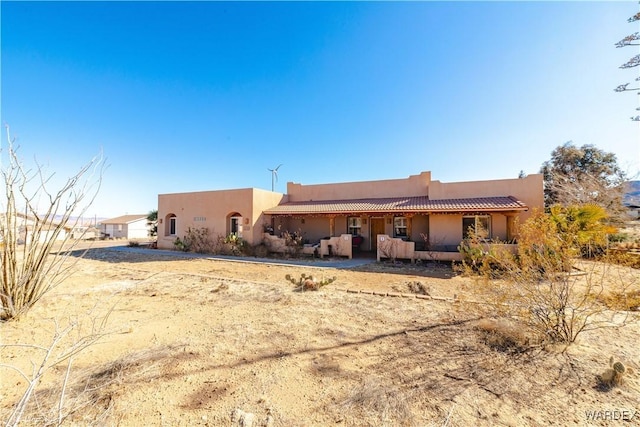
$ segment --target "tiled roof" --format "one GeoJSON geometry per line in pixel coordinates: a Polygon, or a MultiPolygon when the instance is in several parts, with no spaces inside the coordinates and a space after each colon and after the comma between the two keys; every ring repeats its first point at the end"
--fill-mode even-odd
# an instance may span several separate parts
{"type": "Polygon", "coordinates": [[[381,198],[340,200],[310,201],[290,202],[282,204],[264,211],[265,214],[278,215],[340,214],[350,213],[384,213],[457,212],[519,211],[529,209],[524,203],[511,196],[453,199],[429,200],[427,196],[411,197],[381,198]]]}

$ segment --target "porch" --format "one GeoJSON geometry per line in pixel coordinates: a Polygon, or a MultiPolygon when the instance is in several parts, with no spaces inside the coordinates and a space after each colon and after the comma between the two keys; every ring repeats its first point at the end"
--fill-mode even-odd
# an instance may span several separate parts
{"type": "Polygon", "coordinates": [[[264,233],[263,240],[269,251],[273,253],[288,254],[293,254],[297,251],[304,255],[316,256],[322,258],[330,256],[345,257],[349,259],[353,259],[353,235],[349,234],[342,234],[339,236],[325,237],[314,243],[303,243],[301,248],[296,245],[291,245],[286,237],[279,237],[268,233],[264,233]]]}
{"type": "MultiPolygon", "coordinates": [[[[302,253],[314,254],[322,258],[331,255],[353,258],[354,251],[370,252],[378,259],[386,258],[416,260],[456,261],[461,259],[457,246],[468,236],[470,231],[481,232],[489,240],[514,241],[515,219],[528,209],[522,202],[510,196],[500,197],[431,200],[423,196],[378,199],[336,200],[288,202],[263,212],[266,220],[265,228],[276,234],[284,230],[295,233],[303,238],[302,253]]],[[[265,236],[265,241],[274,247],[274,252],[286,252],[283,243],[272,242],[274,236],[265,236]]]]}
{"type": "MultiPolygon", "coordinates": [[[[416,250],[416,242],[409,241],[384,235],[377,235],[378,240],[376,257],[377,261],[385,259],[395,260],[400,259],[409,260],[414,264],[416,260],[433,261],[444,261],[448,262],[457,261],[462,261],[462,255],[457,249],[457,245],[454,250],[451,245],[443,246],[435,246],[428,249],[416,250]]],[[[517,252],[517,244],[495,243],[487,243],[483,245],[484,251],[507,251],[513,253],[517,252]]]]}

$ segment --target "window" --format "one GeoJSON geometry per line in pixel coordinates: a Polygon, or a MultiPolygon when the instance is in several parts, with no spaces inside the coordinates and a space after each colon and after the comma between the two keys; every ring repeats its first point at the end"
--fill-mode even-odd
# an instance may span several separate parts
{"type": "Polygon", "coordinates": [[[171,216],[169,219],[169,235],[175,235],[176,233],[176,216],[171,216]]]}
{"type": "Polygon", "coordinates": [[[478,238],[483,239],[489,239],[491,235],[490,222],[490,216],[465,216],[462,221],[463,229],[463,238],[466,239],[471,238],[471,234],[475,232],[478,238]]]}
{"type": "Polygon", "coordinates": [[[407,218],[405,217],[395,217],[394,220],[394,237],[407,237],[407,218]]]}
{"type": "Polygon", "coordinates": [[[356,235],[361,235],[362,221],[360,217],[348,217],[347,224],[347,232],[355,236],[356,235]]]}

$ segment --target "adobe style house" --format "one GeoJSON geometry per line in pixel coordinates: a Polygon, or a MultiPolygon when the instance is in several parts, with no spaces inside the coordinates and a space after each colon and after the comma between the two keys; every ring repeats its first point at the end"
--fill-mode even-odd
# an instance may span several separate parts
{"type": "MultiPolygon", "coordinates": [[[[354,250],[371,251],[378,254],[378,258],[391,256],[389,244],[393,247],[393,257],[414,259],[427,258],[417,253],[423,251],[453,253],[471,228],[483,231],[488,239],[513,240],[515,219],[524,221],[534,209],[543,209],[543,179],[541,174],[530,175],[524,178],[446,183],[431,179],[431,172],[424,172],[404,179],[310,185],[288,182],[286,195],[256,188],[169,194],[161,194],[158,198],[158,248],[171,249],[176,237],[184,237],[189,228],[208,228],[211,233],[225,235],[236,234],[253,246],[263,242],[277,251],[279,236],[284,231],[301,234],[307,244],[306,252],[322,255],[335,254],[351,257],[354,250]]],[[[440,259],[456,259],[457,254],[447,257],[442,255],[440,259]]]]}
{"type": "Polygon", "coordinates": [[[142,239],[147,239],[150,235],[150,229],[148,223],[146,214],[139,214],[135,215],[126,215],[114,218],[104,220],[99,223],[99,228],[101,233],[108,238],[142,239]]]}

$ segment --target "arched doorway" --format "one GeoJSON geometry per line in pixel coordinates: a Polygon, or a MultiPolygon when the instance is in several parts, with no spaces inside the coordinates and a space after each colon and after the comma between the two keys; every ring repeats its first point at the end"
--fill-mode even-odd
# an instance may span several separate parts
{"type": "Polygon", "coordinates": [[[227,215],[227,235],[234,235],[238,237],[242,237],[242,215],[237,212],[233,212],[227,215]]]}

